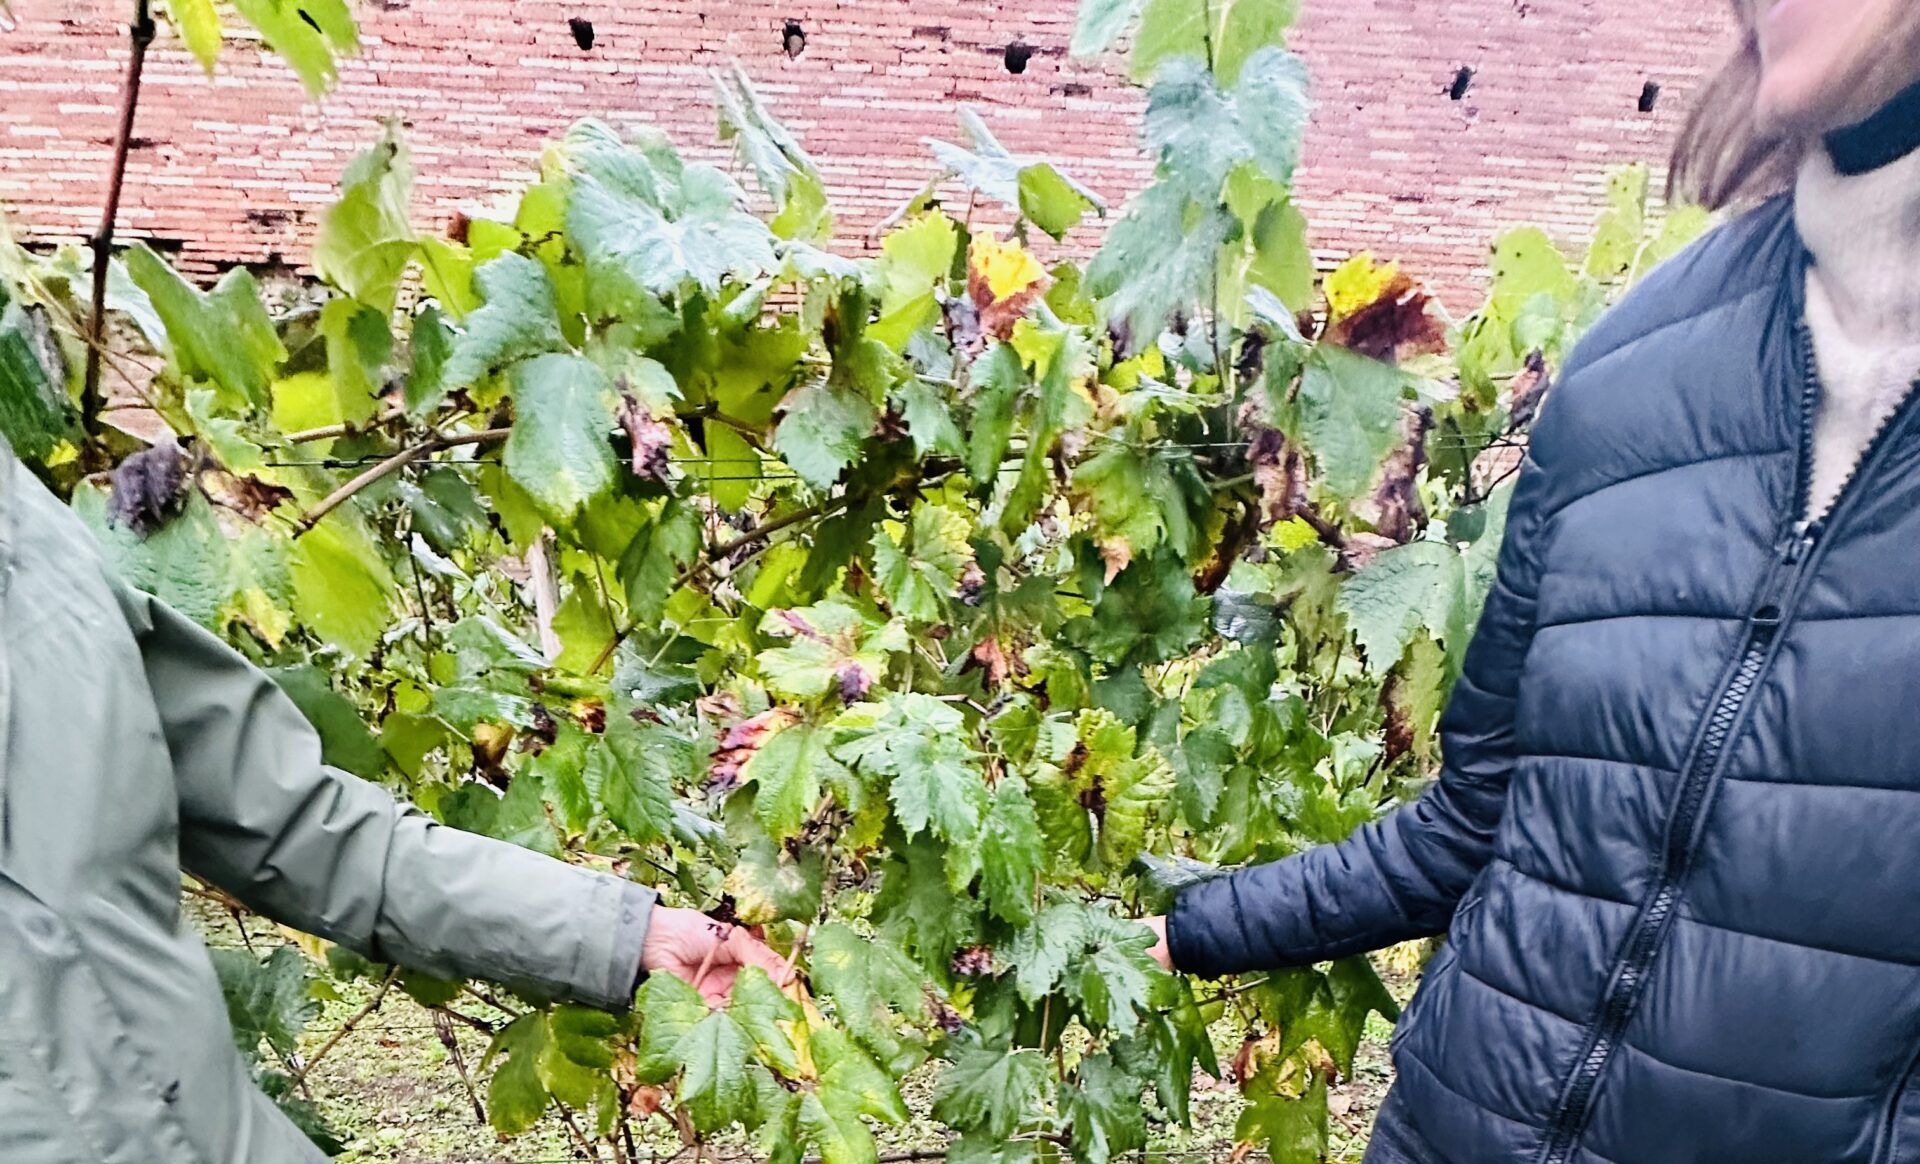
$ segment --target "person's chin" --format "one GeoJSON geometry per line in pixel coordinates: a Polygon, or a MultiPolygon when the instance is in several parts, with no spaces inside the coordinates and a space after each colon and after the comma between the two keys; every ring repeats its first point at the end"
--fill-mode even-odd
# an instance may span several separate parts
{"type": "Polygon", "coordinates": [[[1770,79],[1763,82],[1755,96],[1754,109],[1756,126],[1763,135],[1778,139],[1815,137],[1839,123],[1840,113],[1831,95],[1821,86],[1797,85],[1791,81],[1770,79]]]}

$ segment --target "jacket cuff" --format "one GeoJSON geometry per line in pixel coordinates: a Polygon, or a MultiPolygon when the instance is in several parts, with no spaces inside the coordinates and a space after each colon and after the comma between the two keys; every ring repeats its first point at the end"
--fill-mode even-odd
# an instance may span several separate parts
{"type": "Polygon", "coordinates": [[[1222,977],[1233,972],[1222,957],[1220,935],[1215,932],[1212,915],[1223,908],[1237,909],[1237,901],[1230,896],[1226,902],[1220,900],[1223,891],[1228,889],[1230,878],[1223,878],[1190,887],[1177,897],[1166,919],[1166,934],[1170,959],[1176,971],[1201,977],[1222,977]]]}
{"type": "Polygon", "coordinates": [[[653,911],[658,901],[658,894],[649,888],[625,881],[622,887],[620,918],[615,935],[612,970],[616,982],[625,982],[624,994],[617,1010],[624,1011],[632,1008],[634,992],[645,976],[642,964],[642,957],[653,911]]]}
{"type": "Polygon", "coordinates": [[[641,959],[657,895],[652,889],[609,875],[603,875],[612,899],[608,918],[589,921],[607,927],[602,932],[608,934],[604,965],[594,968],[596,980],[577,984],[576,996],[580,1002],[611,1012],[623,1013],[631,1009],[636,988],[641,978],[641,959]]]}

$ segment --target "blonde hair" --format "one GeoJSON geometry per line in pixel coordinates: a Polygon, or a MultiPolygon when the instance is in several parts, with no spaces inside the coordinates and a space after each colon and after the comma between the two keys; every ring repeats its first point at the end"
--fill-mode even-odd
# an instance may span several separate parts
{"type": "MultiPolygon", "coordinates": [[[[1731,0],[1740,28],[1740,41],[1731,57],[1700,91],[1673,150],[1668,179],[1668,198],[1693,202],[1711,209],[1763,198],[1787,188],[1813,140],[1802,132],[1765,126],[1756,103],[1763,71],[1757,24],[1768,0],[1731,0]]],[[[1920,4],[1904,0],[1894,7],[1887,49],[1878,53],[1861,79],[1859,89],[1889,98],[1915,79],[1915,53],[1920,50],[1920,4]]]]}

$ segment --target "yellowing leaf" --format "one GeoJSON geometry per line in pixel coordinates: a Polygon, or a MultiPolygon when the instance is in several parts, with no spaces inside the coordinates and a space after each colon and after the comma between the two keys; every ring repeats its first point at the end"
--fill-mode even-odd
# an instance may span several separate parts
{"type": "Polygon", "coordinates": [[[1379,299],[1398,274],[1398,263],[1377,263],[1370,252],[1360,252],[1326,276],[1324,288],[1328,301],[1330,317],[1337,320],[1363,308],[1379,299]]]}
{"type": "Polygon", "coordinates": [[[993,301],[1000,302],[1008,300],[1046,278],[1045,270],[1034,256],[1017,242],[996,240],[988,234],[974,238],[969,250],[969,275],[979,278],[992,294],[993,301]]]}

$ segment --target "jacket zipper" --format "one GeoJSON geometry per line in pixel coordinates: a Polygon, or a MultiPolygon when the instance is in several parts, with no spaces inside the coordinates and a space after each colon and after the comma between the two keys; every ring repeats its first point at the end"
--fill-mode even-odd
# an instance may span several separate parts
{"type": "Polygon", "coordinates": [[[1901,428],[1920,391],[1912,392],[1876,434],[1824,518],[1813,522],[1806,519],[1811,487],[1814,424],[1821,390],[1812,334],[1802,314],[1797,325],[1803,369],[1797,473],[1788,529],[1749,609],[1740,648],[1684,768],[1682,782],[1668,821],[1659,879],[1619,958],[1587,1046],[1568,1080],[1547,1131],[1540,1164],[1566,1164],[1589,1118],[1594,1092],[1632,1016],[1679,899],[1683,881],[1694,856],[1700,815],[1714,786],[1729,739],[1750,694],[1765,671],[1782,626],[1790,618],[1801,578],[1820,547],[1821,536],[1871,471],[1893,432],[1901,428]]]}

